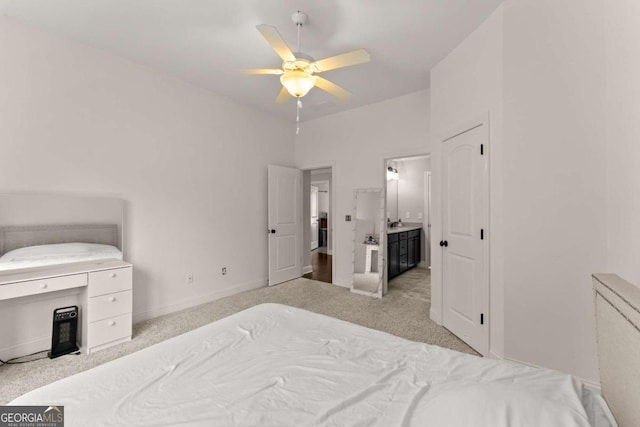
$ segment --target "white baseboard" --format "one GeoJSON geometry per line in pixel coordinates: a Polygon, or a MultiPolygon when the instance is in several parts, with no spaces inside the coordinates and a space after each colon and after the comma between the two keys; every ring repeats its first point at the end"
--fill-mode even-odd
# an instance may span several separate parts
{"type": "MultiPolygon", "coordinates": [[[[601,388],[599,383],[588,380],[575,375],[571,375],[575,378],[579,380],[587,387],[600,393],[601,388]]],[[[509,361],[522,364],[528,366],[536,368],[551,369],[553,368],[546,368],[532,363],[526,362],[509,357],[504,356],[503,360],[509,361]]]]}
{"type": "Polygon", "coordinates": [[[352,282],[352,278],[347,279],[338,277],[333,278],[333,284],[342,287],[347,288],[351,288],[352,282]]]}
{"type": "Polygon", "coordinates": [[[207,295],[189,298],[176,303],[150,310],[133,314],[133,323],[137,323],[144,320],[150,319],[181,310],[212,301],[242,292],[267,286],[267,279],[265,278],[227,288],[217,290],[207,295]]]}
{"type": "Polygon", "coordinates": [[[442,326],[442,322],[440,321],[441,317],[440,313],[432,308],[431,308],[429,313],[430,317],[431,320],[435,323],[440,326],[442,326]]]}
{"type": "Polygon", "coordinates": [[[6,360],[31,354],[37,352],[51,349],[51,335],[47,335],[41,337],[35,338],[26,342],[22,342],[12,346],[0,349],[0,358],[6,361],[6,360]]]}
{"type": "Polygon", "coordinates": [[[364,291],[352,288],[351,291],[351,293],[370,297],[375,298],[379,298],[378,296],[378,292],[376,291],[372,292],[364,291]]]}
{"type": "Polygon", "coordinates": [[[305,274],[312,273],[313,271],[313,269],[311,265],[309,265],[304,267],[303,268],[302,272],[303,276],[305,274]]]}
{"type": "Polygon", "coordinates": [[[332,249],[328,249],[327,252],[328,255],[333,255],[333,251],[332,249]]]}
{"type": "Polygon", "coordinates": [[[499,360],[504,360],[504,355],[501,354],[492,350],[490,350],[489,353],[489,358],[499,360]]]}

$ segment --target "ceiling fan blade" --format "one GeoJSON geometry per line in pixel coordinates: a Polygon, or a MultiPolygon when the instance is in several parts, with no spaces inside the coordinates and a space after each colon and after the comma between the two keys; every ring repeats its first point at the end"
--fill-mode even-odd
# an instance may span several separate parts
{"type": "Polygon", "coordinates": [[[295,57],[290,49],[276,28],[268,25],[263,24],[256,27],[278,55],[285,61],[290,62],[295,61],[295,57]]]}
{"type": "Polygon", "coordinates": [[[317,76],[315,86],[325,91],[339,99],[344,102],[349,102],[351,95],[351,93],[345,89],[321,77],[317,76]]]}
{"type": "Polygon", "coordinates": [[[288,101],[291,96],[285,87],[283,86],[278,95],[276,98],[275,102],[278,104],[282,104],[288,101]]]}
{"type": "Polygon", "coordinates": [[[252,75],[278,75],[283,74],[283,70],[279,69],[245,69],[241,71],[243,74],[252,75]]]}
{"type": "Polygon", "coordinates": [[[322,72],[354,65],[365,63],[370,61],[370,54],[364,49],[358,49],[353,51],[327,58],[315,62],[314,64],[318,71],[318,72],[322,72]]]}

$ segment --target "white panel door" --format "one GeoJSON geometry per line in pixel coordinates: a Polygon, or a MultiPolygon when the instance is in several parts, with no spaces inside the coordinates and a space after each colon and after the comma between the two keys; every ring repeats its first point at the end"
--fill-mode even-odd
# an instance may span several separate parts
{"type": "Polygon", "coordinates": [[[302,190],[302,172],[297,169],[268,165],[268,205],[269,285],[274,285],[300,277],[302,273],[302,214],[301,210],[302,190]]]}
{"type": "Polygon", "coordinates": [[[480,125],[443,142],[443,193],[442,240],[440,244],[442,249],[443,321],[446,327],[468,344],[483,355],[488,354],[489,334],[487,313],[488,303],[488,262],[486,232],[488,197],[487,182],[488,172],[485,151],[487,147],[487,125],[480,125]]]}
{"type": "Polygon", "coordinates": [[[318,195],[319,187],[311,185],[310,200],[311,224],[311,245],[310,249],[314,250],[318,248],[319,232],[318,216],[318,212],[319,200],[318,195]]]}

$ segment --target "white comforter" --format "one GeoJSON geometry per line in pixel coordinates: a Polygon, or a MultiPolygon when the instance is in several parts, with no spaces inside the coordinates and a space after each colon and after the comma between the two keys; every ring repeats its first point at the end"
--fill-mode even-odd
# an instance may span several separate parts
{"type": "Polygon", "coordinates": [[[61,243],[59,244],[52,244],[33,246],[16,249],[6,253],[0,257],[0,271],[61,264],[84,261],[90,261],[102,259],[116,259],[123,260],[122,252],[117,248],[111,245],[84,243],[61,243]]]}
{"type": "Polygon", "coordinates": [[[557,372],[471,356],[434,346],[413,342],[381,332],[302,310],[275,304],[263,304],[135,353],[29,393],[13,401],[14,405],[65,405],[66,426],[110,425],[114,426],[189,425],[225,426],[348,426],[537,427],[589,427],[588,419],[580,400],[582,386],[569,376],[557,372]]]}

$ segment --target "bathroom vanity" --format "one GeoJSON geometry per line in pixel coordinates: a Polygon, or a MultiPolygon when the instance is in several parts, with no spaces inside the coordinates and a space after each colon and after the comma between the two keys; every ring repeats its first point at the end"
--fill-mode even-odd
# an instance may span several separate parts
{"type": "Polygon", "coordinates": [[[387,232],[388,238],[388,278],[389,280],[418,265],[421,259],[421,235],[422,225],[416,225],[414,226],[408,225],[400,227],[388,228],[387,232]]]}

